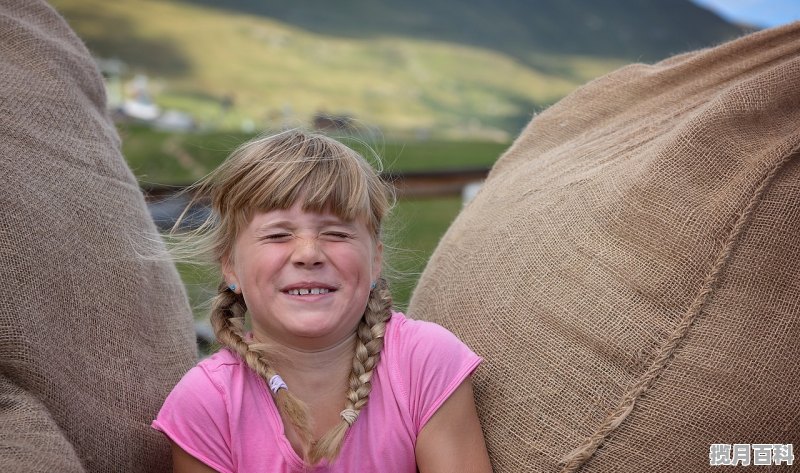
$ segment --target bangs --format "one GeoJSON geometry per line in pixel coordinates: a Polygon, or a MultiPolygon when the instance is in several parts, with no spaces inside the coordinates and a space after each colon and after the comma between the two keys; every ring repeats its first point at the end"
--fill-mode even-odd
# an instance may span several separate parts
{"type": "Polygon", "coordinates": [[[375,237],[379,237],[380,223],[389,206],[385,184],[380,181],[375,171],[361,155],[337,141],[323,136],[287,132],[277,136],[256,140],[246,144],[232,154],[231,158],[223,164],[222,179],[215,195],[213,206],[220,215],[232,217],[237,221],[235,226],[241,228],[251,219],[254,212],[289,209],[297,202],[302,202],[302,210],[333,214],[344,221],[362,220],[375,237]]]}
{"type": "Polygon", "coordinates": [[[362,219],[368,224],[370,220],[370,202],[367,182],[356,158],[350,157],[320,157],[314,156],[280,164],[280,172],[276,171],[272,177],[252,184],[258,187],[253,192],[252,210],[265,211],[288,209],[298,201],[302,202],[302,210],[320,213],[330,212],[346,222],[362,219]]]}

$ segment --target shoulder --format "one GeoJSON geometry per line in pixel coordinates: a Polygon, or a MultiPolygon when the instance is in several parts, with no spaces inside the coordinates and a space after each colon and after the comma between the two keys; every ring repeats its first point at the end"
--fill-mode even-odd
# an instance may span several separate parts
{"type": "Polygon", "coordinates": [[[241,367],[244,363],[242,359],[229,348],[222,348],[208,357],[200,361],[197,365],[205,370],[217,371],[218,370],[230,369],[233,367],[241,367]]]}
{"type": "Polygon", "coordinates": [[[415,353],[419,350],[453,350],[471,352],[467,346],[450,331],[436,323],[408,318],[402,313],[394,311],[387,327],[387,341],[393,349],[404,351],[411,350],[415,353]]]}
{"type": "Polygon", "coordinates": [[[232,452],[230,419],[232,392],[236,383],[235,378],[243,376],[241,360],[227,349],[224,349],[201,361],[184,375],[168,396],[151,426],[163,433],[190,455],[220,471],[233,471],[231,460],[232,452]]]}
{"type": "Polygon", "coordinates": [[[194,367],[186,373],[173,390],[173,393],[188,390],[204,389],[213,388],[218,391],[223,392],[227,389],[231,380],[241,375],[242,370],[246,367],[240,357],[233,353],[228,349],[223,349],[202,360],[194,367]]]}
{"type": "Polygon", "coordinates": [[[408,407],[416,432],[420,430],[435,411],[460,385],[474,370],[482,359],[477,355],[451,332],[435,323],[410,319],[401,313],[394,313],[387,327],[385,352],[391,375],[408,407]]]}
{"type": "Polygon", "coordinates": [[[408,317],[403,313],[393,311],[390,319],[387,325],[387,334],[393,337],[406,339],[421,336],[426,339],[430,338],[445,337],[456,337],[450,332],[436,323],[420,320],[416,320],[408,317]]]}
{"type": "Polygon", "coordinates": [[[228,348],[223,348],[204,359],[199,362],[196,367],[214,377],[226,376],[240,371],[246,368],[245,362],[236,354],[228,348]]]}
{"type": "Polygon", "coordinates": [[[212,422],[219,425],[227,424],[227,416],[230,411],[231,400],[236,398],[236,391],[240,389],[247,375],[243,361],[236,355],[227,349],[223,349],[201,361],[186,373],[166,398],[158,414],[155,424],[166,428],[170,425],[212,422]]]}
{"type": "Polygon", "coordinates": [[[229,387],[231,378],[235,377],[237,372],[241,370],[241,359],[227,349],[223,349],[201,361],[187,372],[173,389],[165,401],[160,413],[159,417],[169,412],[177,411],[187,414],[186,410],[191,410],[198,405],[223,404],[225,399],[225,392],[229,387]]]}

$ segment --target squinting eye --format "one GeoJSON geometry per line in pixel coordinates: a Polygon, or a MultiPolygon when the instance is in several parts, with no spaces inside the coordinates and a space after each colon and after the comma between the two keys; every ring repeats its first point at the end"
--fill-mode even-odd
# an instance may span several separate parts
{"type": "Polygon", "coordinates": [[[274,234],[269,234],[264,236],[263,239],[272,241],[273,240],[283,240],[289,238],[291,235],[288,233],[278,233],[274,234]]]}
{"type": "Polygon", "coordinates": [[[352,235],[342,232],[326,232],[322,235],[335,239],[347,239],[352,237],[352,235]]]}

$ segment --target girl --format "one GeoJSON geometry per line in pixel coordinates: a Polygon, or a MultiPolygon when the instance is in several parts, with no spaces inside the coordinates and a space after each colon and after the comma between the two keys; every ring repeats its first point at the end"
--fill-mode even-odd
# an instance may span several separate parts
{"type": "Polygon", "coordinates": [[[469,376],[481,360],[449,332],[436,324],[411,320],[391,310],[391,297],[385,281],[380,277],[382,257],[381,224],[390,207],[389,191],[369,164],[353,150],[326,136],[291,131],[246,143],[199,185],[199,193],[212,195],[212,217],[200,228],[204,245],[221,268],[224,279],[213,302],[211,319],[218,340],[224,348],[189,371],[169,395],[152,426],[170,438],[175,472],[359,472],[485,472],[491,470],[474,403],[469,376]],[[249,314],[251,332],[243,333],[244,315],[249,314]]]}

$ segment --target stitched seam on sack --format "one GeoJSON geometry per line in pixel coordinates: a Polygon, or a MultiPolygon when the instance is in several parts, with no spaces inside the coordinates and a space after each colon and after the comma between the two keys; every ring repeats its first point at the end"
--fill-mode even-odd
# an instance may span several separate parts
{"type": "Polygon", "coordinates": [[[651,387],[664,371],[679,346],[689,333],[691,327],[712,295],[719,280],[733,255],[738,242],[751,220],[752,215],[780,169],[795,157],[800,157],[800,143],[796,143],[777,163],[773,164],[754,191],[747,205],[740,214],[719,253],[714,264],[705,279],[697,296],[670,336],[661,347],[650,367],[624,395],[612,413],[605,418],[594,434],[565,456],[561,462],[563,466],[562,473],[574,473],[588,462],[609,435],[620,426],[632,411],[637,400],[651,387]]]}

